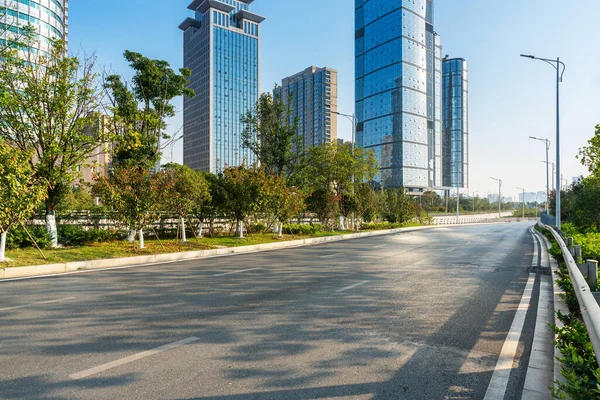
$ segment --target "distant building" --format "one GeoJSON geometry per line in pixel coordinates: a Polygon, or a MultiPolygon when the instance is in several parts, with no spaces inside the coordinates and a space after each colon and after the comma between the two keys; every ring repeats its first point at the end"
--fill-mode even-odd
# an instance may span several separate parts
{"type": "Polygon", "coordinates": [[[109,117],[101,114],[95,114],[92,126],[86,127],[85,133],[98,139],[98,146],[92,151],[90,156],[83,162],[77,166],[77,170],[81,177],[76,182],[77,184],[82,183],[93,184],[95,177],[103,177],[108,176],[112,164],[111,157],[113,146],[111,142],[103,141],[100,137],[114,131],[114,129],[111,125],[113,120],[109,117]]]}
{"type": "Polygon", "coordinates": [[[356,113],[358,120],[356,147],[374,151],[381,167],[381,173],[375,178],[385,187],[406,187],[411,192],[423,192],[429,188],[442,187],[442,144],[441,135],[442,53],[440,39],[434,30],[434,0],[420,1],[409,0],[389,1],[355,0],[355,61],[356,113]]]}
{"type": "Polygon", "coordinates": [[[240,116],[254,108],[259,96],[259,56],[261,25],[265,18],[249,11],[249,5],[253,0],[195,0],[187,7],[196,13],[193,18],[187,18],[179,27],[184,33],[184,67],[191,69],[192,73],[189,86],[197,95],[193,98],[184,98],[184,115],[183,138],[184,163],[194,169],[215,173],[221,171],[227,166],[237,166],[243,163],[252,164],[256,160],[251,151],[242,147],[241,135],[243,127],[240,121],[240,116]]]}
{"type": "Polygon", "coordinates": [[[543,199],[538,195],[542,192],[533,192],[531,193],[525,193],[525,197],[522,192],[519,195],[519,203],[523,203],[524,202],[528,204],[531,203],[539,203],[543,202],[542,200],[546,201],[545,200],[546,194],[547,193],[543,192],[543,199]]]}
{"type": "Polygon", "coordinates": [[[279,95],[285,103],[289,100],[290,110],[289,118],[291,124],[296,118],[298,122],[298,136],[302,138],[305,148],[321,145],[330,142],[335,142],[337,138],[338,104],[338,74],[336,70],[329,68],[319,68],[312,66],[303,71],[282,80],[281,87],[277,88],[275,95],[279,95]]]}
{"type": "Polygon", "coordinates": [[[499,198],[498,194],[490,194],[489,196],[488,194],[488,199],[489,203],[494,203],[498,202],[498,198],[499,198]]]}
{"type": "Polygon", "coordinates": [[[443,153],[443,186],[450,187],[467,188],[469,184],[469,139],[468,106],[468,70],[466,60],[459,58],[449,59],[447,55],[443,62],[442,107],[442,131],[443,153]]]}

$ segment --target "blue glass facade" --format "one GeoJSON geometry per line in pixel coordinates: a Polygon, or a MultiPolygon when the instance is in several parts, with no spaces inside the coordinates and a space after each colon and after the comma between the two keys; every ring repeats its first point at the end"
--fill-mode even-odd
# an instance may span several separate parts
{"type": "Polygon", "coordinates": [[[259,55],[260,23],[265,19],[248,11],[250,0],[243,1],[231,0],[195,0],[188,8],[195,11],[195,17],[186,19],[179,27],[184,31],[184,66],[193,70],[189,86],[196,91],[196,98],[184,98],[184,163],[194,169],[215,173],[222,171],[227,166],[237,166],[243,163],[252,164],[256,161],[254,155],[242,146],[241,135],[243,128],[239,118],[253,108],[259,96],[259,55]]]}
{"type": "Polygon", "coordinates": [[[469,143],[468,114],[468,73],[467,62],[463,59],[449,59],[445,58],[443,64],[443,142],[444,186],[450,187],[467,188],[469,184],[469,143]]]}
{"type": "Polygon", "coordinates": [[[356,31],[355,35],[356,113],[359,121],[357,132],[357,146],[374,150],[381,164],[381,172],[378,178],[385,187],[406,187],[419,191],[429,188],[441,186],[442,174],[441,111],[441,48],[438,37],[433,31],[433,0],[355,0],[356,31]]]}
{"type": "Polygon", "coordinates": [[[33,25],[36,33],[39,40],[34,44],[30,50],[34,53],[46,56],[50,49],[50,39],[62,39],[68,42],[68,0],[0,0],[0,8],[7,11],[2,12],[6,25],[6,31],[0,37],[0,41],[4,41],[11,35],[19,34],[21,28],[29,24],[33,25]]]}

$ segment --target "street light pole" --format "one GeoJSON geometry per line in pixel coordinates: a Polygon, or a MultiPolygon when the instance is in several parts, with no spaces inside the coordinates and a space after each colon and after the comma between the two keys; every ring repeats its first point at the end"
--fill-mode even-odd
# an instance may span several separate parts
{"type": "Polygon", "coordinates": [[[525,216],[525,189],[517,187],[517,189],[522,190],[523,192],[523,197],[522,201],[523,205],[523,214],[522,216],[524,220],[525,216]]]}
{"type": "Polygon", "coordinates": [[[499,194],[498,198],[499,212],[499,218],[503,218],[501,216],[502,212],[501,208],[502,200],[502,192],[501,194],[502,188],[502,180],[500,179],[495,178],[491,177],[490,179],[497,181],[499,184],[499,194]]]}
{"type": "Polygon", "coordinates": [[[522,53],[521,57],[528,58],[545,62],[549,64],[556,69],[556,181],[557,185],[556,198],[556,217],[557,229],[561,230],[561,181],[560,183],[561,175],[561,167],[560,162],[561,158],[560,145],[560,83],[562,82],[564,73],[566,69],[566,65],[561,61],[558,56],[556,60],[552,59],[539,58],[532,55],[523,55],[522,53]]]}
{"type": "Polygon", "coordinates": [[[544,139],[531,136],[530,135],[530,139],[540,141],[544,143],[546,147],[546,173],[547,177],[546,181],[547,195],[547,199],[549,199],[550,195],[550,186],[549,159],[549,152],[551,144],[551,141],[548,139],[544,139]]]}
{"type": "MultiPolygon", "coordinates": [[[[358,119],[354,113],[350,115],[351,114],[344,114],[336,111],[332,111],[332,113],[341,116],[345,117],[352,122],[352,133],[351,150],[351,154],[354,158],[355,148],[355,139],[357,128],[358,123],[358,119]]],[[[352,193],[354,196],[355,186],[355,176],[353,172],[352,177],[352,193]]],[[[354,211],[352,214],[352,226],[355,230],[355,222],[354,211]]]]}

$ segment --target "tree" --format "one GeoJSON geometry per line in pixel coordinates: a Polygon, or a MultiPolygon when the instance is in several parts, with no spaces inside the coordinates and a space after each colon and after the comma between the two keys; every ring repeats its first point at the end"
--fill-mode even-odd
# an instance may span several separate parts
{"type": "MultiPolygon", "coordinates": [[[[324,145],[309,148],[302,162],[300,171],[297,179],[301,185],[307,188],[309,193],[318,190],[325,191],[331,191],[332,196],[324,195],[319,197],[321,201],[327,199],[338,202],[336,208],[340,217],[340,230],[345,229],[343,217],[347,210],[351,212],[350,207],[355,208],[354,201],[350,202],[344,199],[353,196],[355,184],[373,180],[379,168],[373,152],[361,148],[353,150],[349,144],[328,143],[324,145]]],[[[330,211],[335,207],[327,206],[330,211]]]]}
{"type": "Polygon", "coordinates": [[[572,189],[564,194],[565,206],[565,219],[574,223],[581,232],[600,232],[600,177],[596,176],[590,176],[573,185],[572,189]]]}
{"type": "Polygon", "coordinates": [[[228,197],[225,180],[223,174],[215,175],[215,174],[198,171],[196,173],[200,175],[207,183],[211,200],[196,204],[193,213],[199,220],[199,234],[202,235],[204,223],[207,221],[209,222],[209,236],[214,236],[214,222],[216,218],[228,218],[228,197]]]}
{"type": "Polygon", "coordinates": [[[587,167],[590,173],[596,176],[600,176],[600,125],[597,124],[594,137],[588,141],[588,146],[581,148],[578,157],[582,164],[587,167]]]}
{"type": "Polygon", "coordinates": [[[227,194],[227,207],[229,211],[234,218],[237,225],[237,233],[241,239],[243,236],[244,223],[249,216],[258,211],[263,207],[266,201],[266,187],[265,183],[266,179],[265,171],[260,168],[247,168],[243,165],[238,167],[229,167],[224,170],[223,174],[225,182],[225,190],[227,194]]]}
{"type": "Polygon", "coordinates": [[[44,198],[46,194],[45,185],[35,176],[35,172],[31,166],[30,160],[34,154],[16,149],[0,139],[0,262],[6,261],[5,256],[7,233],[13,226],[29,219],[34,213],[38,205],[44,198]]]}
{"type": "MultiPolygon", "coordinates": [[[[26,57],[22,57],[18,49],[14,48],[4,51],[0,65],[0,137],[10,145],[22,151],[33,152],[34,156],[28,161],[37,179],[45,184],[47,193],[45,202],[47,227],[53,248],[58,246],[55,213],[55,208],[77,175],[76,167],[92,154],[102,137],[90,135],[86,128],[91,125],[92,112],[97,109],[100,98],[100,92],[96,81],[97,75],[93,72],[95,61],[94,57],[65,57],[66,47],[64,41],[57,41],[52,47],[48,56],[32,52],[28,52],[26,57]]],[[[32,39],[28,38],[30,45],[32,39]]]]}
{"type": "Polygon", "coordinates": [[[168,62],[160,60],[152,60],[138,53],[125,50],[124,57],[134,71],[131,85],[126,85],[121,77],[117,75],[110,75],[105,78],[104,87],[108,95],[113,124],[113,132],[115,144],[113,163],[117,165],[127,166],[136,166],[148,169],[155,167],[161,159],[161,140],[167,140],[172,139],[164,133],[167,126],[166,120],[175,116],[175,107],[171,102],[175,97],[182,96],[195,97],[195,92],[187,87],[191,71],[185,68],[180,69],[178,74],[171,68],[168,62]]]}
{"type": "Polygon", "coordinates": [[[140,248],[144,248],[144,230],[148,225],[157,220],[161,199],[166,195],[170,195],[174,189],[171,183],[156,174],[152,174],[147,169],[135,167],[120,167],[115,169],[109,177],[98,177],[93,188],[93,193],[98,196],[105,205],[114,211],[118,221],[139,234],[140,248]]]}
{"type": "Polygon", "coordinates": [[[417,216],[415,209],[415,201],[406,195],[404,189],[400,188],[401,189],[385,189],[382,201],[383,202],[382,211],[384,218],[391,223],[403,223],[408,221],[417,216]]]}
{"type": "Polygon", "coordinates": [[[370,183],[361,183],[357,185],[356,199],[357,203],[357,212],[360,219],[367,222],[371,222],[375,220],[379,213],[379,207],[380,199],[378,194],[370,183]]]}
{"type": "MultiPolygon", "coordinates": [[[[252,151],[268,174],[279,176],[284,175],[288,176],[293,173],[301,141],[297,136],[298,128],[298,118],[290,118],[289,102],[285,102],[279,94],[271,95],[269,92],[261,95],[254,108],[240,118],[244,128],[242,134],[243,146],[252,151]]],[[[274,92],[278,92],[276,86],[274,92]]]]}
{"type": "Polygon", "coordinates": [[[422,196],[421,199],[423,207],[428,211],[438,212],[443,209],[444,205],[444,201],[436,192],[430,191],[425,191],[422,196]]]}
{"type": "Polygon", "coordinates": [[[186,243],[185,219],[199,207],[203,204],[210,201],[209,186],[204,177],[187,166],[172,163],[163,166],[163,172],[158,178],[164,180],[164,187],[171,188],[161,201],[167,210],[174,211],[177,215],[181,225],[182,241],[186,243]]]}
{"type": "Polygon", "coordinates": [[[289,187],[282,176],[277,177],[267,177],[267,184],[264,188],[269,192],[267,193],[270,212],[279,223],[278,232],[279,237],[283,237],[283,225],[287,223],[293,218],[300,214],[305,207],[305,195],[298,187],[289,187]]]}

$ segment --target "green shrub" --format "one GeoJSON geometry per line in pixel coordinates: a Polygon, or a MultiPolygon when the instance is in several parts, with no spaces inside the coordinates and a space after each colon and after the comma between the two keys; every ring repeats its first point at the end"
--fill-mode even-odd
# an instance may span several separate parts
{"type": "Polygon", "coordinates": [[[323,231],[323,224],[289,224],[284,226],[282,231],[286,234],[305,236],[314,235],[323,231]]]}
{"type": "Polygon", "coordinates": [[[119,234],[117,231],[107,230],[99,230],[94,229],[90,230],[85,230],[83,227],[75,225],[58,225],[58,235],[59,243],[66,246],[80,246],[87,243],[97,243],[108,242],[119,238],[119,234]]]}
{"type": "Polygon", "coordinates": [[[566,316],[559,312],[556,314],[564,325],[562,329],[552,326],[557,336],[555,344],[563,356],[557,359],[564,365],[561,373],[565,379],[565,382],[555,382],[555,386],[552,390],[553,397],[557,399],[565,399],[569,397],[576,400],[600,399],[600,371],[588,333],[584,325],[573,315],[566,316]]]}
{"type": "Polygon", "coordinates": [[[252,234],[253,233],[262,233],[266,232],[268,228],[264,223],[260,222],[259,223],[253,224],[251,224],[248,228],[248,232],[252,234]]]}
{"type": "MultiPolygon", "coordinates": [[[[7,236],[7,249],[25,248],[34,246],[34,242],[30,238],[26,231],[21,227],[17,227],[10,230],[7,236]]],[[[44,226],[29,226],[27,229],[32,237],[40,248],[47,248],[50,244],[50,239],[46,229],[44,226]]]]}

